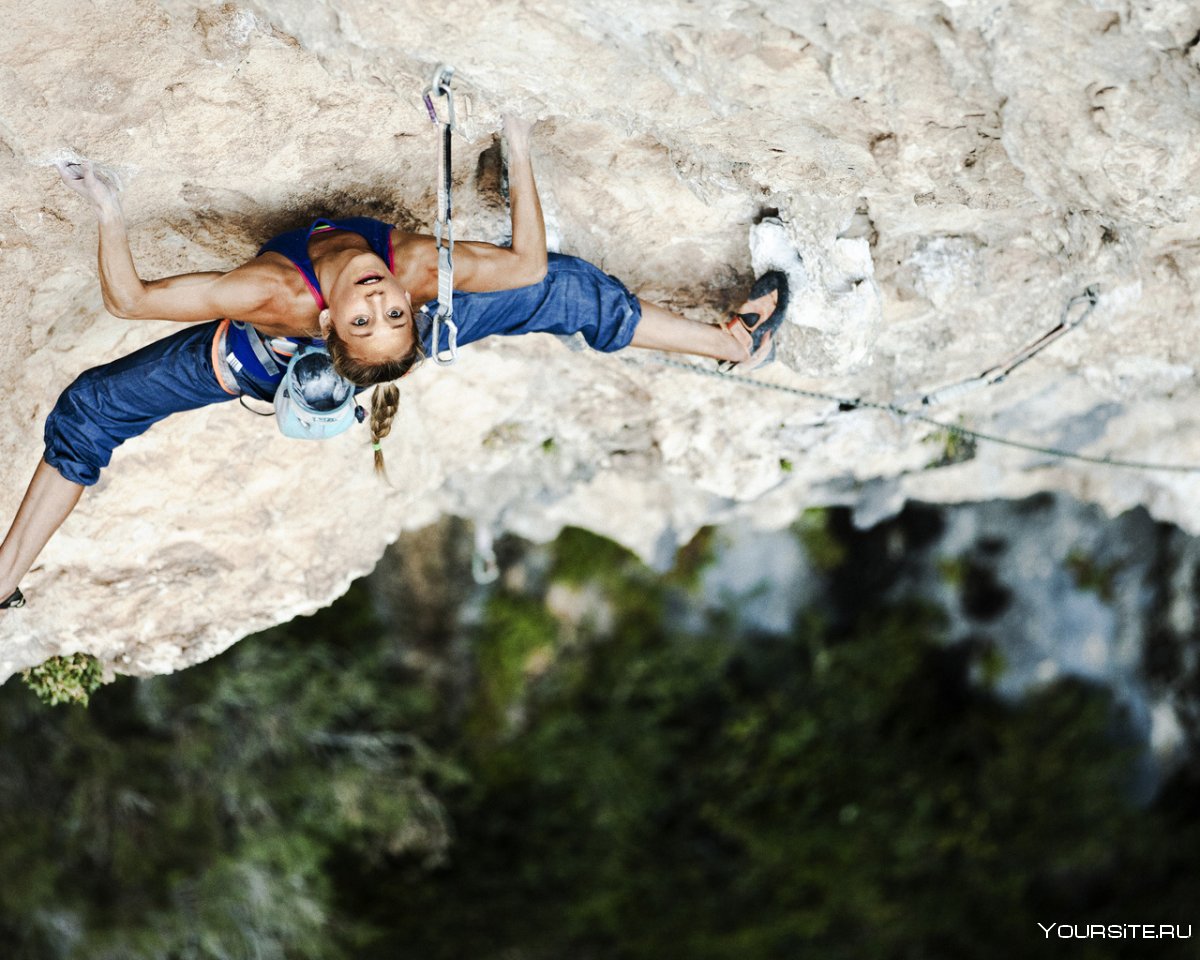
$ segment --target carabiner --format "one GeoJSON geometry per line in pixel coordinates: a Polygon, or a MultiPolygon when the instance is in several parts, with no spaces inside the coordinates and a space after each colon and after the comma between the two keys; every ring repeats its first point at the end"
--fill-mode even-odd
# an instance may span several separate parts
{"type": "Polygon", "coordinates": [[[450,313],[443,313],[440,303],[439,308],[433,313],[431,330],[432,358],[439,366],[449,366],[457,359],[457,342],[458,328],[450,313]],[[448,345],[447,347],[448,355],[444,355],[441,345],[441,327],[444,323],[446,328],[448,345]]]}
{"type": "Polygon", "coordinates": [[[494,549],[492,532],[487,525],[477,524],[475,529],[474,548],[472,559],[472,576],[476,584],[485,585],[494,582],[499,576],[499,568],[494,549]]]}
{"type": "Polygon", "coordinates": [[[453,129],[456,125],[456,120],[453,101],[453,95],[450,87],[455,68],[445,64],[439,64],[435,69],[430,83],[424,90],[422,95],[431,121],[435,123],[442,123],[438,116],[432,97],[443,96],[447,99],[448,126],[453,129]]]}
{"type": "Polygon", "coordinates": [[[1071,298],[1064,308],[1059,325],[1065,329],[1070,329],[1082,323],[1095,309],[1099,300],[1099,289],[1097,285],[1089,285],[1082,293],[1071,298]],[[1086,307],[1074,320],[1070,319],[1071,310],[1078,304],[1087,303],[1086,307]]]}

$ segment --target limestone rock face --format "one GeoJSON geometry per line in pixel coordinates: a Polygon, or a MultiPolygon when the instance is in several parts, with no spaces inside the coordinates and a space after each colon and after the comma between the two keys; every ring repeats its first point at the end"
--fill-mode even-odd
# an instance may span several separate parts
{"type": "MultiPolygon", "coordinates": [[[[53,160],[87,155],[120,175],[135,257],[144,278],[234,267],[268,237],[320,214],[371,214],[414,230],[430,225],[435,211],[436,139],[419,97],[438,61],[455,65],[461,130],[454,161],[457,236],[500,242],[508,223],[486,156],[504,110],[539,116],[534,158],[553,245],[597,263],[636,291],[696,318],[714,319],[740,302],[757,270],[778,265],[792,277],[793,303],[777,363],[760,378],[833,396],[906,402],[979,372],[1053,328],[1067,299],[1094,283],[1102,295],[1089,319],[1003,381],[926,412],[982,431],[1086,453],[1200,466],[1195,333],[1200,266],[1200,9],[1188,1],[984,0],[665,0],[651,4],[337,0],[262,0],[216,5],[187,0],[43,0],[7,17],[0,43],[0,270],[5,288],[0,359],[7,411],[0,429],[0,513],[8,522],[41,451],[41,422],[76,373],[170,332],[164,324],[117,320],[104,313],[95,271],[96,225],[82,201],[57,182],[53,160]]],[[[1096,467],[981,442],[969,461],[928,470],[944,457],[930,424],[655,365],[650,355],[575,353],[553,338],[534,336],[472,345],[450,369],[423,368],[405,383],[398,427],[385,443],[392,485],[376,482],[362,431],[319,444],[290,441],[233,402],[174,417],[126,445],[24,581],[31,606],[0,616],[0,666],[5,674],[53,654],[88,649],[121,673],[165,673],[214,655],[248,632],[323,605],[369,568],[398,533],[450,513],[541,540],[568,522],[593,528],[659,561],[703,524],[735,520],[778,526],[807,504],[855,503],[865,521],[890,513],[911,495],[934,500],[987,499],[1061,489],[1115,513],[1142,504],[1156,517],[1200,532],[1197,474],[1096,467]]]]}

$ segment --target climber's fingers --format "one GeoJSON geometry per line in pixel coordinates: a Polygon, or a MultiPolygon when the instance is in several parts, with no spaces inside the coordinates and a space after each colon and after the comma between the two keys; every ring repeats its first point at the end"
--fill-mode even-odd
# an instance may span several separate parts
{"type": "Polygon", "coordinates": [[[82,196],[96,204],[99,204],[114,197],[118,189],[111,176],[102,170],[98,170],[89,159],[77,162],[61,160],[55,163],[63,183],[82,196]]]}

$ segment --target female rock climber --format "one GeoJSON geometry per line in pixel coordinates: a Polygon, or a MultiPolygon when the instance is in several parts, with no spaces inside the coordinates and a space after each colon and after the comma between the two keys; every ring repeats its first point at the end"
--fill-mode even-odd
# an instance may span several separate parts
{"type": "MultiPolygon", "coordinates": [[[[406,233],[370,218],[319,219],[308,228],[286,233],[266,243],[254,259],[228,272],[193,273],[147,282],[138,277],[116,188],[87,162],[59,166],[63,182],[92,203],[99,222],[99,274],[105,307],[118,318],[201,322],[79,376],[63,393],[45,423],[45,451],[0,550],[0,611],[25,603],[18,582],[110,458],[114,448],[169,415],[244,395],[270,400],[282,375],[263,353],[266,338],[323,339],[339,374],[361,387],[379,384],[372,398],[371,429],[377,469],[383,465],[378,442],[389,433],[398,404],[396,381],[432,349],[428,312],[437,307],[437,249],[433,237],[406,233]]],[[[494,334],[580,332],[592,348],[611,352],[630,346],[707,356],[746,371],[774,358],[774,334],[786,310],[786,281],[778,272],[759,278],[748,301],[723,325],[692,321],[636,297],[614,278],[578,258],[547,253],[544,223],[530,159],[531,122],[505,117],[513,242],[507,248],[477,241],[456,243],[454,316],[460,345],[494,334]]]]}

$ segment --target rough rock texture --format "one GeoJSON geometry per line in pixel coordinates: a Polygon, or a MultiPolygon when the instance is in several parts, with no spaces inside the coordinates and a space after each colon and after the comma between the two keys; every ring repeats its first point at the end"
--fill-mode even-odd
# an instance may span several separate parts
{"type": "MultiPolygon", "coordinates": [[[[1200,10],[1187,0],[794,2],[529,3],[264,0],[218,6],[182,0],[44,0],[7,19],[0,43],[0,269],[6,292],[0,350],[7,413],[0,431],[0,514],[11,516],[40,452],[40,425],[60,389],[79,371],[164,334],[161,325],[114,320],[103,312],[94,267],[95,227],[81,200],[56,182],[53,159],[86,154],[121,174],[136,259],[145,277],[234,266],[268,236],[320,212],[370,213],[411,228],[433,220],[435,139],[418,97],[437,61],[456,65],[462,126],[455,163],[459,236],[501,240],[507,221],[483,155],[504,109],[541,116],[534,154],[552,238],[559,248],[595,261],[644,295],[708,319],[735,304],[764,258],[783,257],[798,287],[779,365],[763,378],[852,397],[905,400],[979,372],[1052,327],[1066,298],[1095,282],[1104,296],[1089,320],[1008,379],[936,411],[982,429],[1078,450],[1200,465],[1193,330],[1200,276],[1200,10]],[[783,227],[752,225],[776,213],[783,227]]],[[[424,369],[405,384],[401,426],[387,443],[393,487],[375,482],[361,434],[313,445],[287,441],[234,403],[176,417],[127,445],[24,582],[34,603],[0,619],[3,673],[59,652],[89,649],[120,673],[164,673],[213,655],[247,632],[324,604],[369,567],[397,534],[449,512],[540,540],[567,522],[591,527],[659,560],[703,523],[743,518],[780,525],[805,504],[856,503],[866,521],[892,512],[910,495],[939,501],[1017,496],[1062,489],[1114,512],[1142,504],[1156,517],[1200,532],[1196,475],[1089,467],[982,443],[969,462],[937,469],[928,425],[589,353],[532,337],[475,345],[449,370],[424,369]]]]}

